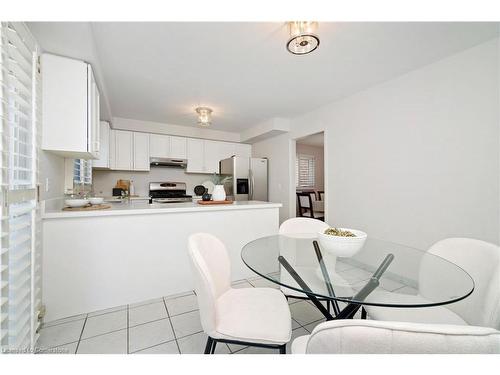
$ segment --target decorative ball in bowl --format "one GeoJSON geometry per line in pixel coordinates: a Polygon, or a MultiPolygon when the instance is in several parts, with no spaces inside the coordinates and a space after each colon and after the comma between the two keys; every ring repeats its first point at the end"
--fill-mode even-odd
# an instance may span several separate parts
{"type": "Polygon", "coordinates": [[[351,257],[361,250],[367,238],[367,234],[361,231],[347,228],[329,228],[322,232],[318,233],[318,237],[321,248],[335,256],[342,257],[351,257]]]}
{"type": "Polygon", "coordinates": [[[99,205],[103,203],[104,202],[104,198],[102,197],[93,197],[89,198],[90,205],[99,205]]]}

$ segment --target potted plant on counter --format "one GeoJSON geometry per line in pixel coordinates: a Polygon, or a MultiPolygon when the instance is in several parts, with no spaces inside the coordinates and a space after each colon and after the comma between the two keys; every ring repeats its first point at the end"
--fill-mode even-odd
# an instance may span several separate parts
{"type": "Polygon", "coordinates": [[[212,200],[215,201],[222,201],[226,200],[226,193],[224,188],[224,184],[228,181],[230,180],[230,176],[225,176],[215,173],[214,173],[211,179],[215,186],[212,192],[212,200]]]}

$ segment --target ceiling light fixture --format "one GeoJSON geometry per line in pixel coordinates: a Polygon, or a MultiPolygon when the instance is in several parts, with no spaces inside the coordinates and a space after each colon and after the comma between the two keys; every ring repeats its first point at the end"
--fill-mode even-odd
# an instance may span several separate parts
{"type": "Polygon", "coordinates": [[[316,34],[318,26],[318,22],[308,21],[294,21],[292,22],[288,22],[289,28],[290,38],[287,43],[286,47],[289,52],[296,55],[302,55],[310,53],[317,49],[320,43],[319,37],[316,34]]]}
{"type": "Polygon", "coordinates": [[[209,108],[207,107],[198,107],[197,109],[196,107],[196,112],[198,115],[198,125],[205,127],[207,127],[211,125],[211,115],[213,111],[209,108]]]}

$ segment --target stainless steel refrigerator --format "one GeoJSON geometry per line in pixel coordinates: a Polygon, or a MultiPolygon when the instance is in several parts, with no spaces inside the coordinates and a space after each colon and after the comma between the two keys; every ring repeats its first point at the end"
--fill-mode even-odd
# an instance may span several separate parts
{"type": "Polygon", "coordinates": [[[226,194],[233,197],[235,201],[255,200],[262,201],[268,201],[268,159],[264,158],[253,158],[232,156],[234,157],[226,159],[220,161],[220,173],[231,177],[229,181],[225,183],[226,194]]]}

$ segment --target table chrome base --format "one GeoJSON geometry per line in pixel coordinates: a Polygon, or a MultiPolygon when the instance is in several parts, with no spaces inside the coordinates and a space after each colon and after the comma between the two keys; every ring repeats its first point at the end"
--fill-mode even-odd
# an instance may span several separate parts
{"type": "MultiPolygon", "coordinates": [[[[358,301],[348,303],[346,307],[340,311],[337,302],[336,296],[333,289],[327,269],[325,265],[318,242],[313,240],[313,244],[328,292],[333,304],[335,316],[330,313],[329,309],[327,310],[308,286],[295,270],[283,256],[278,256],[278,261],[292,277],[301,288],[303,293],[307,295],[311,302],[317,307],[327,320],[348,319],[352,319],[357,312],[363,305],[358,302],[363,302],[369,294],[379,286],[379,280],[394,258],[394,254],[388,254],[371,277],[363,288],[354,296],[349,300],[358,301]]],[[[362,308],[362,319],[366,319],[366,310],[362,308]]]]}

